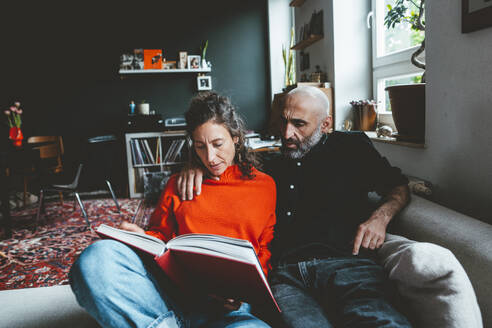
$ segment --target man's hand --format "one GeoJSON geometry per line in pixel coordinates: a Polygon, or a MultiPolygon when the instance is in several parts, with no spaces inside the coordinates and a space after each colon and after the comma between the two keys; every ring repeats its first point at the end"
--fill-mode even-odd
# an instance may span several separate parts
{"type": "Polygon", "coordinates": [[[178,193],[182,201],[183,200],[192,200],[194,196],[193,190],[195,189],[196,195],[200,195],[201,191],[201,187],[203,180],[203,172],[201,168],[193,168],[185,166],[179,174],[177,181],[177,185],[178,193]]]}
{"type": "Polygon", "coordinates": [[[385,238],[387,224],[389,223],[389,219],[376,212],[374,212],[370,218],[366,221],[359,225],[356,235],[354,243],[353,251],[353,255],[358,255],[360,247],[367,248],[373,250],[381,247],[384,242],[385,238]]]}
{"type": "Polygon", "coordinates": [[[386,230],[388,224],[395,215],[408,204],[410,198],[408,186],[403,184],[392,189],[385,198],[385,202],[378,208],[374,211],[369,219],[359,225],[355,238],[353,248],[353,255],[358,255],[361,246],[373,250],[381,247],[385,240],[386,230]]]}
{"type": "Polygon", "coordinates": [[[123,221],[120,226],[120,229],[124,230],[129,231],[140,233],[145,233],[145,230],[138,226],[138,225],[124,221],[123,221]]]}

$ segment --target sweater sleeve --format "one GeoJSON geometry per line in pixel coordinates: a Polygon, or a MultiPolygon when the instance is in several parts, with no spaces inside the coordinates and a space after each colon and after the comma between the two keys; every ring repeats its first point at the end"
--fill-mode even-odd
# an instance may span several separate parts
{"type": "Polygon", "coordinates": [[[270,192],[269,191],[270,199],[270,204],[268,208],[264,213],[269,213],[268,220],[263,231],[259,239],[259,246],[258,257],[261,264],[266,277],[267,276],[272,267],[270,262],[271,258],[270,244],[273,239],[274,235],[274,227],[276,223],[276,191],[276,186],[274,180],[268,175],[268,181],[270,192]]]}
{"type": "Polygon", "coordinates": [[[276,220],[275,212],[271,213],[266,226],[261,235],[259,240],[259,244],[260,248],[259,247],[258,257],[263,269],[265,276],[268,276],[268,273],[272,268],[270,260],[271,258],[271,252],[269,248],[270,244],[273,239],[274,231],[274,227],[276,220]]]}
{"type": "Polygon", "coordinates": [[[172,196],[176,196],[176,178],[172,176],[169,180],[160,197],[156,207],[151,215],[149,222],[149,227],[147,232],[145,233],[166,241],[166,242],[175,237],[177,233],[177,225],[174,213],[174,209],[175,203],[178,198],[172,196]]]}

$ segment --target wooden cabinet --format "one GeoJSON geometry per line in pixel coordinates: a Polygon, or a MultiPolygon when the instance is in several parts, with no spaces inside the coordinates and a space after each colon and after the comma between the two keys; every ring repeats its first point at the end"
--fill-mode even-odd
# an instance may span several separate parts
{"type": "MultiPolygon", "coordinates": [[[[286,93],[279,93],[274,95],[274,98],[272,103],[269,123],[268,128],[268,134],[276,136],[280,136],[280,117],[286,93]]],[[[319,89],[324,92],[327,96],[329,100],[330,106],[329,112],[335,122],[334,116],[333,105],[333,91],[331,87],[329,88],[320,87],[319,89]]]]}
{"type": "Polygon", "coordinates": [[[174,172],[178,170],[187,159],[188,151],[188,147],[186,141],[186,131],[166,131],[162,132],[151,132],[125,133],[126,151],[128,172],[129,192],[130,198],[143,198],[144,176],[149,173],[169,171],[174,172]]]}

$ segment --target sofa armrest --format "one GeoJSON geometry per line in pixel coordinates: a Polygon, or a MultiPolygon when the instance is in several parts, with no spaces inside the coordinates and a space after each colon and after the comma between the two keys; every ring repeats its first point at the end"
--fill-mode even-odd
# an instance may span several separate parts
{"type": "Polygon", "coordinates": [[[492,225],[483,222],[424,199],[418,196],[413,195],[410,203],[393,221],[388,232],[404,236],[417,241],[431,242],[442,246],[452,251],[464,268],[472,283],[482,312],[484,326],[492,326],[492,312],[487,310],[492,308],[492,281],[490,274],[492,267],[492,225]]]}
{"type": "Polygon", "coordinates": [[[75,297],[71,290],[69,285],[9,290],[0,291],[0,302],[1,306],[0,317],[0,326],[12,328],[46,328],[70,327],[77,328],[96,328],[100,327],[95,320],[91,318],[87,312],[77,304],[75,297]]]}

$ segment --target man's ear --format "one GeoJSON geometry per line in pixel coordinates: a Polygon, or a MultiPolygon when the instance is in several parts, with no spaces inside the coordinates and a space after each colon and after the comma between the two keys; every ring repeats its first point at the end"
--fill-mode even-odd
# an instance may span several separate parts
{"type": "Polygon", "coordinates": [[[326,134],[332,132],[332,130],[333,120],[331,115],[330,115],[323,119],[323,120],[321,124],[321,131],[326,134]]]}

